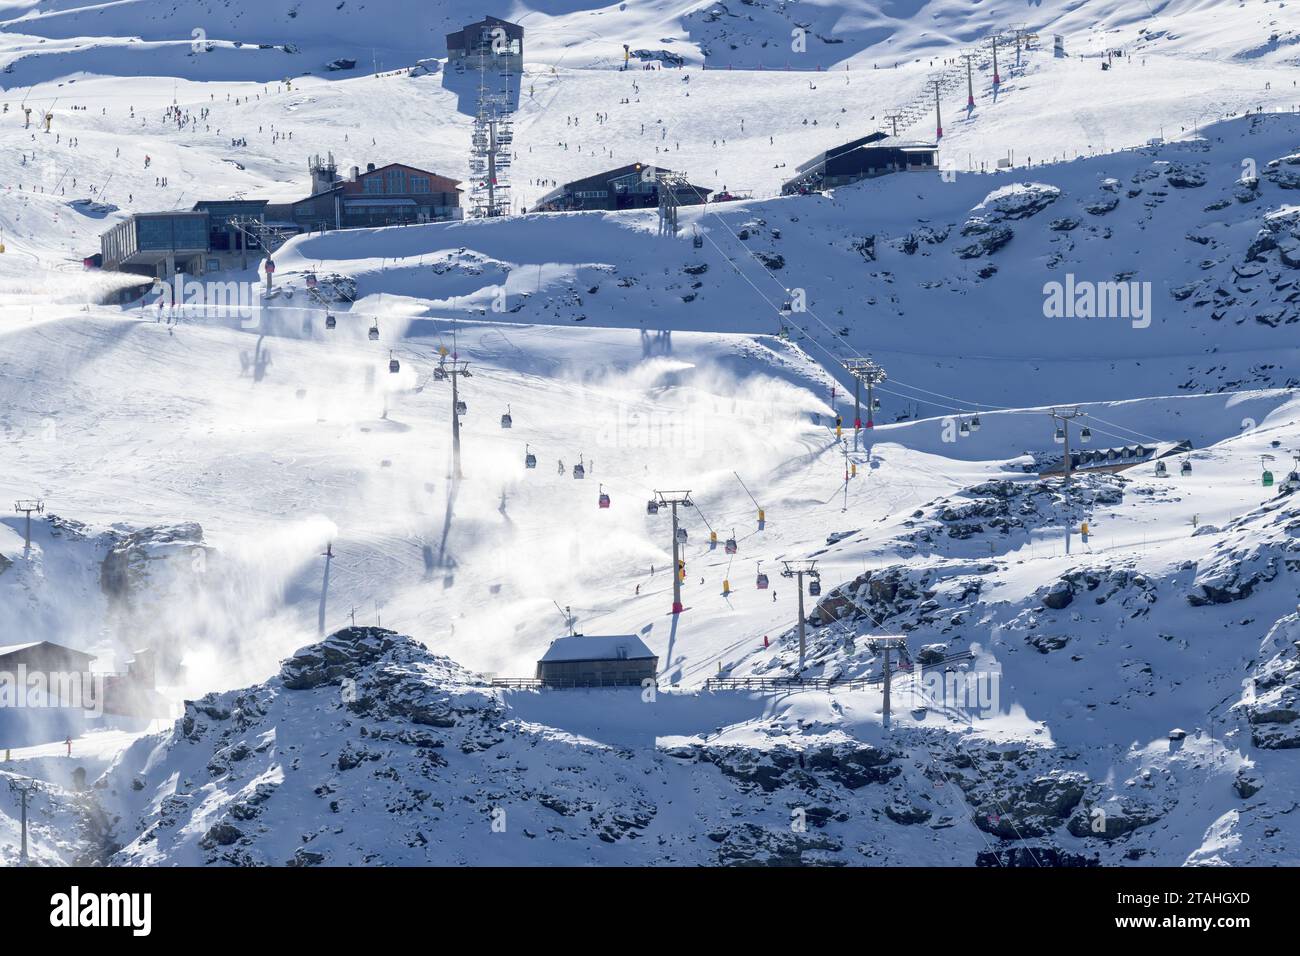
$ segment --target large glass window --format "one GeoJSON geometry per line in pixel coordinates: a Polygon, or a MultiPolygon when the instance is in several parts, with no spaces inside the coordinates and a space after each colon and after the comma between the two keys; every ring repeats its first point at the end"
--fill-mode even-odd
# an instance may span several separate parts
{"type": "Polygon", "coordinates": [[[167,219],[157,218],[137,220],[137,232],[138,248],[143,250],[172,248],[170,223],[167,219]]]}
{"type": "Polygon", "coordinates": [[[206,217],[190,216],[173,220],[175,227],[174,236],[175,248],[186,248],[191,249],[207,247],[207,222],[206,217]]]}

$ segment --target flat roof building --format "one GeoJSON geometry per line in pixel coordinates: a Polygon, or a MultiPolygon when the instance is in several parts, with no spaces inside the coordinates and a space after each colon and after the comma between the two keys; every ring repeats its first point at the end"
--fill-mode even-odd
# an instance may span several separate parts
{"type": "Polygon", "coordinates": [[[782,194],[790,195],[837,187],[890,172],[937,169],[937,144],[922,141],[900,140],[878,131],[820,153],[798,167],[795,175],[782,186],[782,194]]]}
{"type": "Polygon", "coordinates": [[[370,162],[364,172],[354,165],[347,179],[339,177],[332,155],[326,159],[315,157],[310,161],[311,195],[295,202],[275,204],[264,200],[199,200],[192,209],[133,214],[101,235],[100,266],[105,269],[169,279],[179,272],[189,275],[251,268],[295,233],[438,222],[463,218],[458,181],[406,164],[393,163],[377,168],[370,162]]]}
{"type": "Polygon", "coordinates": [[[550,212],[584,210],[613,210],[658,207],[661,189],[673,189],[679,205],[693,205],[706,203],[712,191],[688,183],[680,176],[665,168],[639,163],[634,163],[566,183],[542,197],[533,208],[534,212],[550,212]]]}
{"type": "Polygon", "coordinates": [[[178,271],[196,275],[204,270],[204,256],[209,247],[209,218],[207,212],[191,210],[136,213],[101,235],[102,268],[168,279],[178,271]]]}

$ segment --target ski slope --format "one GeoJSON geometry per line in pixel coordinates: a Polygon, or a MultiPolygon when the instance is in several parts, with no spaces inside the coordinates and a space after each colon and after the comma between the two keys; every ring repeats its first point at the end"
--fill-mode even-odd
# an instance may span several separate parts
{"type": "MultiPolygon", "coordinates": [[[[326,688],[296,702],[276,682],[281,660],[355,624],[399,633],[446,662],[418,656],[417,695],[466,694],[515,759],[543,747],[536,770],[501,781],[535,832],[565,814],[533,799],[544,790],[591,803],[600,827],[618,807],[651,803],[674,862],[740,862],[787,822],[794,776],[758,796],[746,774],[829,746],[887,749],[901,776],[825,794],[839,846],[776,846],[801,861],[1004,865],[1012,849],[1056,853],[1064,863],[1237,864],[1296,860],[1294,833],[1268,822],[1287,812],[1294,670],[1294,500],[1260,484],[1266,454],[1281,485],[1297,447],[1296,156],[1300,155],[1295,30],[1282,3],[1088,3],[1064,11],[952,1],[721,7],[668,1],[514,9],[527,45],[517,118],[513,203],[528,208],[555,183],[640,160],[753,198],[683,211],[677,238],[660,237],[654,211],[526,216],[297,237],[275,254],[277,292],[249,316],[101,304],[133,279],[83,270],[100,234],[132,211],[186,208],[202,197],[301,198],[308,155],[333,153],[343,167],[391,160],[466,178],[469,157],[466,76],[405,70],[442,50],[441,34],[484,12],[457,2],[412,14],[404,5],[0,3],[0,495],[45,498],[49,512],[24,550],[20,516],[0,517],[0,601],[15,641],[50,638],[119,669],[142,646],[161,651],[159,674],[176,702],[225,694],[143,738],[105,729],[87,738],[71,764],[55,746],[19,751],[7,770],[69,786],[72,768],[104,773],[105,807],[120,816],[118,864],[287,862],[316,820],[322,779],[359,815],[307,863],[657,862],[582,827],[546,851],[522,838],[488,853],[473,831],[487,807],[450,814],[438,836],[417,849],[376,808],[374,786],[343,775],[337,757],[367,746],[326,688]],[[1040,43],[976,72],[973,109],[962,79],[948,85],[941,106],[945,171],[884,177],[818,195],[779,198],[780,188],[815,153],[886,125],[967,47],[1028,20],[1040,43]],[[658,656],[663,706],[652,718],[630,692],[539,693],[487,685],[488,679],[528,677],[569,613],[580,633],[639,635],[658,656]],[[1080,406],[1098,448],[1190,440],[1192,474],[1156,478],[1149,464],[1071,493],[1024,473],[1056,452],[1048,416],[1059,405],[1080,406]],[[1001,682],[994,712],[932,700],[895,676],[894,737],[882,714],[880,637],[905,637],[912,659],[926,646],[1001,682]],[[1084,773],[1076,799],[1134,827],[1098,839],[1073,815],[1054,817],[1028,843],[1000,821],[1006,794],[1084,773]],[[1150,282],[1150,320],[1047,318],[1044,283],[1150,282]],[[873,429],[836,439],[835,414],[854,419],[841,360],[869,353],[888,369],[873,429]],[[797,639],[800,602],[781,562],[817,559],[825,597],[850,610],[797,639]],[[670,522],[645,502],[659,491],[691,490],[681,615],[671,613],[670,522]],[[809,678],[876,680],[869,688],[773,694],[706,689],[709,678],[809,678]],[[451,387],[433,376],[443,355],[465,362],[462,481],[451,480],[451,387]],[[769,837],[667,807],[691,791],[745,809],[769,837]],[[356,301],[335,304],[336,330],[305,290],[308,274],[342,273],[357,285],[356,301]],[[263,783],[275,783],[272,823],[212,834],[263,783]],[[618,70],[622,44],[682,54],[686,70],[618,70]],[[245,741],[218,715],[246,694],[268,703],[245,741]],[[326,758],[285,786],[295,755],[324,735],[326,758]],[[986,224],[1011,231],[1005,246],[964,256],[986,224]],[[22,129],[21,106],[54,112],[52,132],[22,129]],[[657,779],[651,791],[629,786],[613,752],[657,779]],[[106,584],[114,555],[135,563],[124,593],[106,584]],[[257,774],[228,766],[229,746],[256,752],[257,774]],[[790,58],[792,24],[808,25],[809,51],[790,58]],[[164,119],[166,108],[209,115],[182,128],[164,119]],[[1051,56],[1050,35],[1061,33],[1069,56],[1051,56]],[[563,783],[570,759],[590,780],[563,783]]],[[[42,858],[64,861],[108,846],[69,791],[56,802],[90,834],[42,858]]],[[[497,756],[467,758],[441,787],[494,777],[497,756]]],[[[374,760],[399,774],[424,772],[386,748],[374,760]]],[[[928,106],[901,135],[932,134],[928,106]]],[[[214,277],[262,287],[261,271],[214,277]]]]}

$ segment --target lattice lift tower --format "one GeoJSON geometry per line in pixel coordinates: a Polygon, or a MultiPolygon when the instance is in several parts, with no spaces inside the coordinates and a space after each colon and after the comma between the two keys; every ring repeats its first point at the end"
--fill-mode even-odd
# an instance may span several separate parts
{"type": "Polygon", "coordinates": [[[513,152],[513,131],[508,90],[511,75],[508,71],[494,72],[503,88],[494,92],[488,89],[486,60],[481,60],[478,102],[471,140],[470,175],[470,215],[475,218],[486,218],[506,215],[511,209],[509,174],[513,152]]]}

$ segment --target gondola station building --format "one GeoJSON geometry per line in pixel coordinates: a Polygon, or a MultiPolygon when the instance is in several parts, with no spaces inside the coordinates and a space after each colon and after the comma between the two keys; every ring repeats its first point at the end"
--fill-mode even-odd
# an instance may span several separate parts
{"type": "Polygon", "coordinates": [[[711,190],[688,183],[668,169],[646,164],[634,163],[566,183],[543,196],[533,208],[532,212],[555,212],[589,210],[614,210],[652,208],[660,205],[661,191],[671,190],[677,205],[697,205],[707,203],[711,190]]]}
{"type": "Polygon", "coordinates": [[[820,153],[798,167],[796,175],[782,185],[782,195],[803,194],[836,187],[895,172],[934,170],[938,168],[938,144],[928,142],[900,140],[878,131],[820,153]]]}

